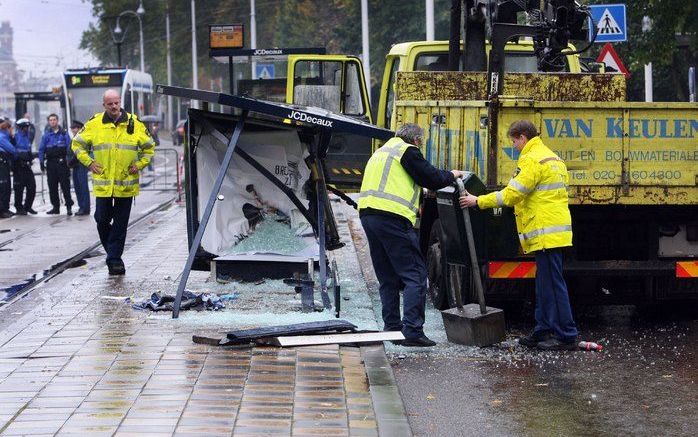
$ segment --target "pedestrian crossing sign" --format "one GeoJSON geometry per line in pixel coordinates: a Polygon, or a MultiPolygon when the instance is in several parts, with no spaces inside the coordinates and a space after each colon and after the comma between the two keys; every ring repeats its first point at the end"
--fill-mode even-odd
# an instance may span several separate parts
{"type": "Polygon", "coordinates": [[[275,64],[259,63],[255,67],[255,73],[257,79],[274,79],[275,75],[275,64]]]}
{"type": "Polygon", "coordinates": [[[596,28],[597,34],[595,42],[599,43],[606,42],[622,42],[627,41],[626,10],[625,4],[602,4],[600,5],[591,5],[589,6],[593,23],[589,23],[589,40],[593,39],[594,31],[596,28]]]}

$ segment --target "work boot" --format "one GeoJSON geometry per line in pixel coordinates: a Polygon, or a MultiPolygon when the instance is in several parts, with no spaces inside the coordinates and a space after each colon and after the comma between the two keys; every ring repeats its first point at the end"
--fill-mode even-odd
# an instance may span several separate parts
{"type": "Polygon", "coordinates": [[[119,260],[115,260],[108,262],[107,261],[108,272],[109,270],[109,275],[125,275],[125,266],[122,260],[118,259],[119,260]]]}
{"type": "Polygon", "coordinates": [[[89,211],[84,211],[86,210],[79,209],[75,214],[75,216],[82,216],[89,215],[89,211]]]}
{"type": "Polygon", "coordinates": [[[11,218],[14,214],[8,210],[0,212],[0,219],[11,218]]]}
{"type": "Polygon", "coordinates": [[[539,342],[547,340],[552,337],[550,332],[538,331],[540,332],[533,332],[527,336],[523,336],[518,339],[519,344],[531,348],[536,348],[539,342]]]}
{"type": "Polygon", "coordinates": [[[578,346],[575,339],[570,342],[565,342],[561,341],[556,338],[551,338],[542,342],[538,342],[537,347],[538,349],[547,351],[570,350],[577,350],[578,346]]]}
{"type": "Polygon", "coordinates": [[[15,214],[18,215],[26,216],[27,215],[27,211],[25,209],[21,208],[17,208],[15,214]]]}
{"type": "Polygon", "coordinates": [[[68,216],[72,216],[73,214],[71,208],[71,206],[67,206],[67,214],[68,216]]]}
{"type": "Polygon", "coordinates": [[[29,214],[36,215],[37,213],[37,211],[36,211],[30,207],[28,208],[26,208],[26,210],[29,214]]]}
{"type": "Polygon", "coordinates": [[[54,208],[50,210],[45,213],[49,215],[55,215],[60,213],[58,212],[60,212],[58,208],[54,208]]]}
{"type": "Polygon", "coordinates": [[[420,337],[414,338],[407,338],[402,341],[401,345],[409,347],[431,347],[437,344],[424,335],[420,337]]]}

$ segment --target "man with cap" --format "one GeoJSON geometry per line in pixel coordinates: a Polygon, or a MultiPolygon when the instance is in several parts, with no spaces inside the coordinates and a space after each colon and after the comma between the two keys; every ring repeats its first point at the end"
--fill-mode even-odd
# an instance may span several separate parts
{"type": "Polygon", "coordinates": [[[16,121],[17,130],[15,136],[16,157],[13,168],[13,177],[15,200],[16,215],[38,214],[32,207],[36,191],[36,184],[32,167],[33,160],[31,140],[30,138],[31,134],[30,130],[31,124],[25,117],[16,121]]]}
{"type": "Polygon", "coordinates": [[[3,118],[0,122],[0,218],[9,218],[14,215],[9,209],[9,205],[11,193],[11,166],[16,154],[16,150],[11,140],[11,123],[3,118]]]}
{"type": "Polygon", "coordinates": [[[59,214],[60,210],[60,200],[58,190],[60,184],[67,209],[67,215],[72,215],[72,207],[73,203],[70,192],[70,173],[67,163],[67,154],[71,144],[71,140],[67,132],[59,125],[58,117],[55,113],[48,116],[49,129],[43,136],[39,148],[39,161],[42,172],[47,171],[47,176],[50,200],[53,207],[47,214],[59,214]],[[46,158],[46,164],[43,163],[46,158]]]}

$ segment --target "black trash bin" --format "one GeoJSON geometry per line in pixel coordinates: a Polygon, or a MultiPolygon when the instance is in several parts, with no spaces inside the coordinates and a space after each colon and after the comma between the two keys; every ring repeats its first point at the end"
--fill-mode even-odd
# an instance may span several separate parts
{"type": "MultiPolygon", "coordinates": [[[[442,254],[446,259],[441,261],[445,264],[454,264],[466,266],[470,265],[470,261],[462,211],[459,205],[459,192],[455,184],[437,191],[437,204],[439,217],[441,225],[441,236],[442,254]]],[[[475,240],[478,260],[482,265],[486,258],[486,228],[485,224],[486,212],[475,208],[471,208],[471,218],[475,240]]],[[[485,194],[485,186],[476,175],[470,172],[466,172],[463,181],[466,190],[473,195],[480,195],[485,194]]]]}

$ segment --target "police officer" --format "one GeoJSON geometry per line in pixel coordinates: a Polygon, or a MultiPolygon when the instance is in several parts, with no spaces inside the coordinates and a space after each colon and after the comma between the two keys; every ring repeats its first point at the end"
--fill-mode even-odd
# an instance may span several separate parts
{"type": "MultiPolygon", "coordinates": [[[[90,195],[88,181],[88,169],[80,163],[73,151],[70,148],[68,155],[68,165],[72,172],[72,179],[79,209],[75,214],[77,216],[89,215],[90,211],[90,195]]],[[[73,138],[77,133],[84,125],[79,121],[73,121],[70,128],[73,138]]]]}
{"type": "Polygon", "coordinates": [[[460,198],[461,207],[478,207],[482,209],[506,206],[514,207],[519,238],[524,253],[535,253],[537,271],[535,280],[536,298],[535,318],[536,325],[532,333],[519,339],[519,344],[544,350],[577,350],[576,339],[578,332],[573,318],[566,284],[562,274],[563,265],[562,248],[572,245],[572,228],[567,189],[568,179],[567,169],[563,161],[543,143],[534,124],[527,120],[520,120],[511,124],[507,134],[520,154],[515,175],[504,189],[481,196],[467,195],[460,198]]]}
{"type": "Polygon", "coordinates": [[[425,301],[427,288],[427,271],[414,227],[417,215],[422,187],[434,190],[447,186],[464,174],[458,170],[447,171],[435,168],[424,158],[419,149],[423,142],[423,129],[415,124],[406,124],[398,129],[396,135],[373,153],[366,166],[358,203],[360,219],[368,240],[372,262],[379,284],[384,330],[401,330],[405,337],[403,346],[432,346],[436,343],[426,337],[423,330],[425,301]],[[400,289],[403,285],[403,318],[400,320],[400,289]]]}
{"type": "Polygon", "coordinates": [[[63,193],[67,209],[67,215],[72,215],[72,207],[73,203],[70,192],[70,173],[67,163],[67,154],[71,141],[67,132],[60,127],[58,117],[55,113],[48,116],[49,130],[43,135],[39,149],[39,160],[42,173],[46,170],[47,176],[50,200],[53,207],[47,214],[60,214],[60,200],[58,192],[59,184],[63,193]],[[43,163],[46,158],[46,164],[43,163]]]}
{"type": "Polygon", "coordinates": [[[30,134],[31,136],[30,127],[31,123],[27,119],[23,118],[16,122],[17,129],[15,136],[16,157],[13,168],[13,177],[15,200],[16,215],[38,214],[32,207],[36,191],[36,184],[32,168],[33,157],[32,152],[30,134]],[[26,189],[26,197],[23,195],[26,189]]]}
{"type": "Polygon", "coordinates": [[[11,123],[7,120],[3,119],[0,123],[0,218],[9,218],[14,215],[9,209],[11,193],[11,169],[12,163],[16,155],[16,150],[11,140],[11,123]]]}
{"type": "Polygon", "coordinates": [[[104,112],[95,114],[73,138],[71,148],[81,163],[93,172],[93,188],[96,199],[96,207],[94,215],[101,242],[107,254],[106,262],[110,275],[125,275],[125,267],[121,258],[124,248],[132,201],[139,192],[139,172],[148,165],[154,153],[155,145],[144,124],[134,115],[121,108],[120,94],[116,90],[110,89],[104,92],[103,101],[104,112]],[[93,150],[94,158],[89,155],[89,150],[93,150]]]}

